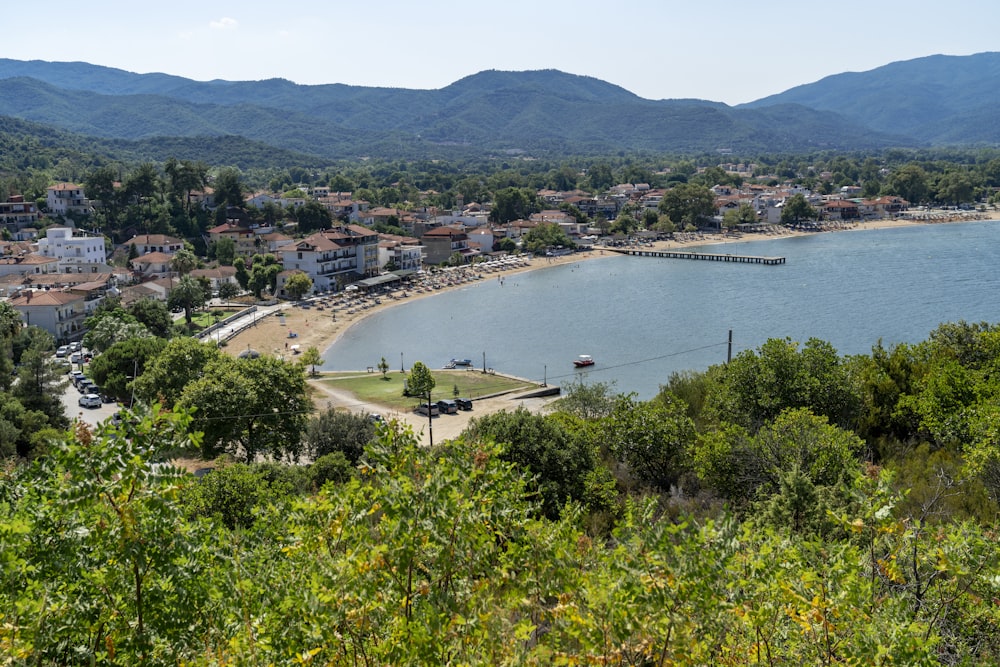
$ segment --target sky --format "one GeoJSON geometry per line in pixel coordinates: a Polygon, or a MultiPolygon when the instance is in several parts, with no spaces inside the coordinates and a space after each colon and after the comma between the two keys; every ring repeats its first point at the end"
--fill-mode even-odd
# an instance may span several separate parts
{"type": "Polygon", "coordinates": [[[751,101],[841,72],[870,70],[892,62],[936,54],[963,55],[1000,50],[998,0],[841,0],[829,3],[777,0],[685,0],[631,0],[625,3],[589,0],[422,0],[295,0],[287,3],[252,0],[217,1],[51,0],[41,6],[15,1],[4,7],[0,57],[20,60],[81,61],[139,73],[160,72],[200,80],[256,80],[279,77],[303,84],[340,84],[434,90],[486,69],[514,71],[550,69],[598,78],[651,100],[692,98],[736,104],[751,101]]]}

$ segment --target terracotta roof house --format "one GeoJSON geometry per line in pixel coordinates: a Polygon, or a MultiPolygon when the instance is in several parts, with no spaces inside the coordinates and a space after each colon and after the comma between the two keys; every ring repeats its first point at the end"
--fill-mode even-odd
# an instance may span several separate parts
{"type": "Polygon", "coordinates": [[[201,269],[192,270],[189,275],[197,279],[203,277],[207,279],[211,285],[213,292],[218,290],[221,284],[226,283],[237,284],[235,267],[229,266],[220,266],[215,268],[201,269]]]}
{"type": "Polygon", "coordinates": [[[449,226],[442,226],[427,231],[420,240],[425,245],[425,264],[439,264],[449,260],[457,253],[466,261],[479,253],[468,246],[468,236],[464,230],[449,226]]]}
{"type": "Polygon", "coordinates": [[[213,244],[224,238],[229,238],[234,242],[236,253],[243,256],[248,256],[256,253],[255,235],[249,227],[239,222],[230,222],[228,221],[208,230],[210,240],[213,244]]]}
{"type": "Polygon", "coordinates": [[[25,325],[41,327],[54,336],[57,342],[64,342],[81,338],[83,334],[83,323],[86,316],[85,304],[86,300],[84,294],[57,290],[26,290],[8,301],[20,314],[25,325]]]}
{"type": "Polygon", "coordinates": [[[143,255],[132,260],[131,263],[137,273],[146,278],[151,277],[167,277],[171,272],[171,262],[173,258],[172,254],[161,252],[151,252],[143,255]]]}
{"type": "Polygon", "coordinates": [[[285,234],[278,232],[271,232],[266,234],[262,234],[258,237],[266,244],[267,252],[275,253],[282,247],[295,242],[294,238],[285,234]]]}
{"type": "Polygon", "coordinates": [[[143,234],[134,236],[121,245],[129,247],[134,246],[138,255],[144,255],[149,253],[158,252],[172,255],[184,247],[184,242],[180,239],[161,234],[143,234]]]}
{"type": "Polygon", "coordinates": [[[30,275],[36,275],[59,272],[59,260],[53,257],[45,257],[36,253],[30,253],[5,256],[0,256],[0,276],[11,275],[19,276],[30,275]]]}
{"type": "Polygon", "coordinates": [[[13,195],[5,202],[0,202],[0,227],[12,233],[31,227],[37,226],[40,217],[34,202],[25,202],[23,195],[13,195]]]}
{"type": "Polygon", "coordinates": [[[394,266],[394,270],[418,270],[422,269],[424,247],[417,238],[386,234],[379,234],[379,263],[380,271],[390,264],[394,266]]]}
{"type": "Polygon", "coordinates": [[[854,202],[847,200],[832,200],[823,204],[820,210],[822,216],[830,220],[856,220],[860,218],[859,206],[854,202]]]}
{"type": "Polygon", "coordinates": [[[50,214],[63,217],[73,214],[82,215],[88,215],[93,211],[90,201],[86,198],[82,185],[70,183],[60,183],[47,188],[46,205],[50,214]]]}
{"type": "Polygon", "coordinates": [[[339,290],[358,279],[378,275],[378,235],[372,230],[357,226],[347,226],[315,233],[295,243],[282,246],[278,251],[284,270],[300,269],[312,279],[316,291],[339,290]]]}

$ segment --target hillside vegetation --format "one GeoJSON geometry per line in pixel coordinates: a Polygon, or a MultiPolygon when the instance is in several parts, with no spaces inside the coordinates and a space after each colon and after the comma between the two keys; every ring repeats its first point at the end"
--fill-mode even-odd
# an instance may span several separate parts
{"type": "MultiPolygon", "coordinates": [[[[333,665],[750,664],[995,664],[1000,658],[1000,554],[995,537],[1000,465],[996,325],[943,324],[924,342],[843,358],[823,341],[772,340],[723,366],[670,378],[660,395],[648,403],[612,393],[603,385],[575,385],[548,417],[519,410],[478,417],[461,438],[425,450],[397,423],[374,427],[367,419],[330,411],[313,418],[304,451],[325,452],[308,465],[234,463],[238,450],[213,462],[215,470],[200,478],[154,462],[205,446],[199,428],[255,417],[234,412],[192,422],[185,394],[239,384],[238,377],[284,364],[273,360],[207,360],[218,351],[187,341],[172,342],[143,367],[155,377],[139,391],[182,392],[174,411],[141,408],[94,431],[79,423],[23,462],[9,461],[0,474],[0,647],[13,663],[252,665],[312,663],[333,665]],[[169,361],[176,352],[191,360],[197,349],[205,370],[169,361]],[[189,390],[168,379],[188,375],[189,390]]],[[[257,452],[284,461],[292,450],[284,437],[277,449],[257,452]]]]}
{"type": "Polygon", "coordinates": [[[621,88],[596,79],[550,70],[522,72],[483,71],[438,90],[410,90],[339,85],[304,86],[278,79],[248,82],[199,82],[158,74],[140,75],[78,63],[49,63],[0,60],[0,113],[94,136],[132,140],[156,137],[236,135],[287,150],[306,152],[325,160],[364,157],[441,157],[459,146],[471,154],[512,151],[549,155],[610,153],[623,150],[659,152],[863,150],[921,144],[892,128],[872,129],[848,117],[789,103],[768,113],[699,100],[644,100],[621,88]]]}

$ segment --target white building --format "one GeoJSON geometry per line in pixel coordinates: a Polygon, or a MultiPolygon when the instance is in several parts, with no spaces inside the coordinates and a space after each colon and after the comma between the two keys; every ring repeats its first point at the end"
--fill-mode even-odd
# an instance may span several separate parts
{"type": "Polygon", "coordinates": [[[83,215],[89,215],[92,211],[91,203],[85,196],[83,186],[70,183],[61,183],[47,188],[47,199],[46,203],[49,214],[64,217],[70,214],[83,215]]]}
{"type": "Polygon", "coordinates": [[[46,237],[38,240],[38,254],[47,258],[55,258],[58,262],[58,271],[66,273],[92,273],[105,272],[110,270],[106,263],[106,250],[103,236],[73,236],[73,229],[66,227],[49,227],[46,237]]]}

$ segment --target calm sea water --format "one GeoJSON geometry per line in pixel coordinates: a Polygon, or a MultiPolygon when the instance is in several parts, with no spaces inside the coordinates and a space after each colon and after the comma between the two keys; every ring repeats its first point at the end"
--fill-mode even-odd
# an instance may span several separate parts
{"type": "Polygon", "coordinates": [[[785,266],[767,266],[614,256],[545,268],[506,278],[502,287],[494,276],[460,289],[383,310],[354,326],[325,354],[324,370],[352,370],[376,365],[383,356],[394,370],[420,360],[433,369],[453,358],[471,358],[477,368],[486,367],[534,380],[564,383],[582,374],[571,363],[578,354],[591,354],[597,363],[584,373],[588,381],[613,382],[616,392],[635,392],[643,399],[652,397],[675,370],[701,370],[726,360],[728,331],[733,331],[733,354],[757,347],[774,336],[804,342],[811,337],[827,340],[842,354],[867,353],[880,338],[885,344],[922,341],[939,323],[959,320],[996,322],[1000,317],[1000,223],[974,222],[821,234],[710,247],[709,252],[787,257],[785,266]]]}

